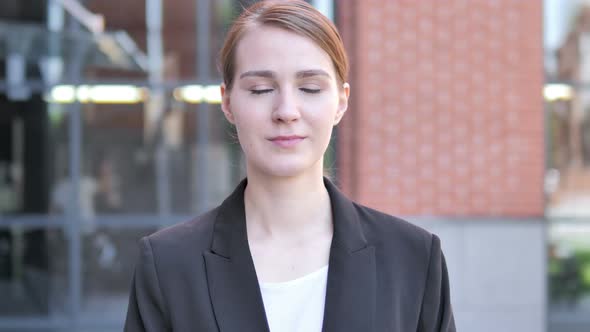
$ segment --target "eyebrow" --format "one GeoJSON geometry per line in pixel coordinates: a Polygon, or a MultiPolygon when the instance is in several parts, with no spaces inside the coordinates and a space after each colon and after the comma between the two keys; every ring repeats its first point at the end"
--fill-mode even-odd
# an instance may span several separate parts
{"type": "MultiPolygon", "coordinates": [[[[254,70],[245,72],[240,75],[240,79],[247,77],[254,77],[273,78],[275,77],[275,73],[269,70],[254,70]]],[[[314,69],[310,70],[305,70],[297,72],[296,75],[297,78],[306,78],[316,76],[324,76],[329,78],[331,77],[326,71],[319,69],[314,69]]]]}
{"type": "Polygon", "coordinates": [[[258,77],[269,78],[273,78],[276,76],[275,75],[272,71],[266,70],[252,70],[254,71],[249,71],[245,72],[240,75],[240,79],[247,77],[258,77]]]}
{"type": "Polygon", "coordinates": [[[299,78],[304,78],[316,76],[324,76],[330,78],[330,76],[326,71],[318,69],[314,69],[316,70],[306,70],[298,72],[297,71],[296,77],[299,78]]]}

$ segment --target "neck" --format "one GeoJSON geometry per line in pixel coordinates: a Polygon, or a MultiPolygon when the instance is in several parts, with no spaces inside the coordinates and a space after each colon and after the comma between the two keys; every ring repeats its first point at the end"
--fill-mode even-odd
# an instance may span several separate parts
{"type": "Polygon", "coordinates": [[[321,168],[319,172],[292,177],[274,177],[262,176],[253,172],[248,172],[248,182],[245,192],[245,199],[246,216],[249,238],[266,238],[303,237],[309,234],[332,233],[332,220],[330,198],[323,182],[321,168]]]}

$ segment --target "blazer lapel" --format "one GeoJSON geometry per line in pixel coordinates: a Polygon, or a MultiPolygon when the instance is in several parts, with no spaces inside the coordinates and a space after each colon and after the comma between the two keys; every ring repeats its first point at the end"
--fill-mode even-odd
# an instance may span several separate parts
{"type": "Polygon", "coordinates": [[[323,332],[364,331],[372,331],[373,327],[376,301],[376,275],[375,252],[374,247],[368,245],[363,232],[357,212],[352,202],[347,198],[328,180],[324,179],[325,186],[330,194],[334,226],[334,233],[330,253],[323,328],[323,332]]]}
{"type": "Polygon", "coordinates": [[[204,253],[206,271],[211,301],[218,326],[221,332],[269,332],[263,303],[253,262],[247,240],[243,195],[246,184],[245,179],[228,198],[221,205],[215,224],[211,251],[204,253]]]}
{"type": "MultiPolygon", "coordinates": [[[[217,323],[221,332],[269,332],[266,316],[256,274],[247,239],[244,202],[244,191],[247,183],[245,179],[228,198],[222,203],[215,223],[211,251],[204,254],[210,296],[217,323]]],[[[357,212],[352,202],[347,198],[328,179],[323,180],[330,195],[334,225],[334,233],[330,250],[329,265],[323,326],[322,332],[372,331],[376,304],[376,268],[374,248],[367,243],[357,212]]]]}

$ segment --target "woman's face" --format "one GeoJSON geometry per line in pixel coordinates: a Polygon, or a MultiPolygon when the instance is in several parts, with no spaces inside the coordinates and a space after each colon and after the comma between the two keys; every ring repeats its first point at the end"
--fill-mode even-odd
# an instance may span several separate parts
{"type": "Polygon", "coordinates": [[[288,177],[302,174],[306,172],[321,171],[324,153],[329,143],[333,126],[339,122],[347,108],[349,90],[348,83],[341,87],[337,82],[335,70],[329,55],[309,39],[280,28],[265,26],[260,26],[249,29],[239,42],[235,53],[236,69],[232,90],[228,90],[222,85],[223,104],[222,109],[227,119],[235,125],[240,143],[246,156],[248,171],[260,173],[270,176],[288,177]]]}

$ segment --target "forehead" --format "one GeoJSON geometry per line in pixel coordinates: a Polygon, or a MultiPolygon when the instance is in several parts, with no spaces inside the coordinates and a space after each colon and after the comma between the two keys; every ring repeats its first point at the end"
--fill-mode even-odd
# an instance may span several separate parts
{"type": "Polygon", "coordinates": [[[333,76],[334,72],[334,68],[330,57],[322,48],[309,38],[281,28],[269,26],[260,25],[249,28],[237,45],[235,61],[236,65],[236,74],[239,76],[241,72],[252,70],[268,70],[280,73],[283,72],[295,72],[303,70],[317,69],[321,69],[329,73],[333,76]]]}

